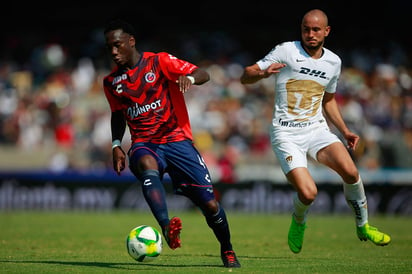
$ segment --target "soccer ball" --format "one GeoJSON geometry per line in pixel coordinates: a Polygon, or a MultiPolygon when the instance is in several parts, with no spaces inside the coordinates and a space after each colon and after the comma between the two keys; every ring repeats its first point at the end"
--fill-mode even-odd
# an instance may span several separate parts
{"type": "Polygon", "coordinates": [[[126,247],[129,255],[134,259],[139,262],[145,262],[152,261],[160,255],[162,251],[162,239],[161,235],[158,230],[150,226],[146,225],[141,225],[132,229],[128,235],[126,239],[126,247]]]}

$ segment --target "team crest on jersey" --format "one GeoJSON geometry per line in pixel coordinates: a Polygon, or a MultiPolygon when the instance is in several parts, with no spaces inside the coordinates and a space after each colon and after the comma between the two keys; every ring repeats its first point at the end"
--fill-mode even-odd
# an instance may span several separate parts
{"type": "Polygon", "coordinates": [[[155,73],[151,72],[147,72],[149,73],[146,73],[144,77],[145,81],[149,83],[153,83],[156,79],[156,77],[155,73]]]}
{"type": "Polygon", "coordinates": [[[286,162],[290,164],[292,162],[293,158],[290,154],[289,156],[288,156],[285,158],[286,162]]]}

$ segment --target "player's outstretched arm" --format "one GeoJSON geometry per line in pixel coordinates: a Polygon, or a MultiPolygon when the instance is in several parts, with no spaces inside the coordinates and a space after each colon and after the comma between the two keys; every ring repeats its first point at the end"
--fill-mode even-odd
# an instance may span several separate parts
{"type": "Polygon", "coordinates": [[[279,73],[281,68],[285,67],[286,65],[282,63],[272,63],[267,69],[263,70],[256,64],[254,64],[245,68],[240,80],[242,84],[251,84],[256,82],[264,78],[267,78],[273,74],[278,73],[279,73]]]}

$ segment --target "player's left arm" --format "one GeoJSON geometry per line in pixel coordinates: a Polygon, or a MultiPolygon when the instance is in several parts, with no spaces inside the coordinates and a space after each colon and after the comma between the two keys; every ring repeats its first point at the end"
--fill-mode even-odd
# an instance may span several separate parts
{"type": "Polygon", "coordinates": [[[187,61],[178,58],[166,52],[162,52],[158,54],[160,67],[161,67],[163,72],[168,79],[173,81],[179,86],[179,90],[184,93],[193,85],[200,85],[210,80],[210,74],[205,70],[187,61]]]}
{"type": "Polygon", "coordinates": [[[346,125],[344,121],[335,98],[335,93],[324,92],[323,103],[323,109],[326,116],[330,121],[343,135],[347,142],[347,147],[350,149],[355,149],[359,141],[359,136],[351,131],[346,125]]]}
{"type": "Polygon", "coordinates": [[[190,73],[191,74],[184,75],[180,75],[177,80],[176,82],[177,82],[179,86],[179,90],[184,93],[189,89],[191,85],[200,85],[208,81],[209,81],[210,77],[209,73],[205,70],[200,68],[197,68],[190,73]]]}

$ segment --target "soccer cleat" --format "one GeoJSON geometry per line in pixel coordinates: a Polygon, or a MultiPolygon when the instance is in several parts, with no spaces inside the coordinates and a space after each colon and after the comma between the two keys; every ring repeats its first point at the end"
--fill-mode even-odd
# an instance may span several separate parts
{"type": "Polygon", "coordinates": [[[300,224],[296,222],[294,217],[292,217],[292,221],[289,229],[288,238],[288,243],[290,250],[294,253],[298,253],[301,251],[304,237],[304,233],[306,228],[306,224],[300,224]]]}
{"type": "Polygon", "coordinates": [[[358,238],[362,241],[366,241],[368,240],[372,241],[375,245],[382,246],[389,244],[391,240],[390,236],[384,233],[379,231],[376,227],[371,226],[367,223],[361,227],[357,227],[357,234],[358,238]]]}
{"type": "Polygon", "coordinates": [[[170,248],[174,250],[175,249],[181,247],[180,233],[182,228],[182,223],[180,218],[178,217],[173,217],[170,221],[168,225],[164,227],[163,232],[165,239],[170,248]]]}
{"type": "Polygon", "coordinates": [[[224,267],[231,268],[237,268],[241,267],[241,266],[238,260],[234,251],[230,250],[229,251],[225,251],[221,253],[221,257],[224,265],[224,267]]]}

